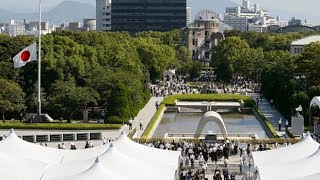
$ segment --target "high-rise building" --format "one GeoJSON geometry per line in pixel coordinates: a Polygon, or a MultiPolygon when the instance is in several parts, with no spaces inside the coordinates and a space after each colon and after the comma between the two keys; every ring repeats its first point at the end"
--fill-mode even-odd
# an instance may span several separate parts
{"type": "Polygon", "coordinates": [[[152,30],[155,31],[167,31],[182,28],[186,26],[186,17],[187,15],[186,0],[113,0],[111,4],[111,16],[112,22],[111,31],[127,31],[133,33],[152,30]]]}
{"type": "Polygon", "coordinates": [[[96,0],[96,30],[101,31],[110,31],[111,29],[111,0],[96,0]]]}
{"type": "Polygon", "coordinates": [[[260,9],[260,8],[259,4],[255,4],[252,8],[249,0],[243,0],[242,6],[234,7],[230,7],[226,8],[225,18],[224,19],[224,23],[225,23],[235,29],[243,31],[255,31],[260,32],[267,31],[267,26],[277,25],[277,22],[275,18],[270,16],[268,11],[260,9]]]}
{"type": "Polygon", "coordinates": [[[10,20],[9,26],[8,31],[9,29],[9,35],[15,37],[15,36],[24,35],[26,34],[25,24],[21,23],[18,23],[13,20],[10,20]]]}
{"type": "Polygon", "coordinates": [[[187,26],[192,23],[192,8],[191,7],[187,7],[186,11],[187,13],[186,17],[187,19],[186,20],[187,26]]]}
{"type": "Polygon", "coordinates": [[[79,31],[80,29],[80,22],[70,22],[69,25],[69,30],[75,31],[79,31]]]}

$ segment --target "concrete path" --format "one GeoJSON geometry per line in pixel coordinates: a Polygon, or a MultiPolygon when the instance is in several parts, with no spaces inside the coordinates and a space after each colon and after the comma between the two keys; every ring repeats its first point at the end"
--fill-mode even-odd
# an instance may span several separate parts
{"type": "MultiPolygon", "coordinates": [[[[134,134],[134,138],[140,138],[143,133],[145,129],[148,125],[157,110],[155,105],[157,101],[158,102],[159,106],[163,99],[163,97],[151,97],[151,98],[144,108],[143,107],[135,118],[134,117],[132,129],[136,128],[137,130],[135,136],[134,134]],[[140,120],[144,121],[143,122],[143,130],[140,130],[139,123],[140,120]]],[[[127,133],[129,133],[129,126],[127,125],[123,127],[123,130],[127,133]]]]}
{"type": "Polygon", "coordinates": [[[276,110],[274,106],[271,106],[267,99],[264,98],[260,99],[260,94],[258,93],[248,93],[248,96],[252,97],[256,102],[257,97],[258,99],[259,97],[259,104],[258,106],[261,111],[263,114],[268,120],[272,125],[277,132],[280,138],[281,137],[287,137],[286,133],[285,132],[285,124],[286,120],[281,114],[278,110],[276,110]],[[280,118],[282,118],[282,122],[281,131],[279,131],[278,124],[278,122],[280,118]]]}

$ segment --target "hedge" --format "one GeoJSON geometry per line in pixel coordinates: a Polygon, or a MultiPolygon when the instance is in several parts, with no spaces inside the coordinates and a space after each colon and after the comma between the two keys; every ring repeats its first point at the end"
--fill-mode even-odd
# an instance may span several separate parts
{"type": "Polygon", "coordinates": [[[295,138],[293,134],[287,129],[285,130],[287,135],[288,135],[289,138],[295,138]]]}
{"type": "Polygon", "coordinates": [[[156,123],[161,113],[165,107],[165,104],[162,103],[157,111],[152,118],[144,132],[141,137],[141,138],[146,139],[144,138],[148,138],[148,137],[156,123]]]}
{"type": "Polygon", "coordinates": [[[17,122],[15,123],[0,123],[0,129],[12,129],[10,128],[17,129],[37,129],[56,130],[103,130],[118,129],[122,128],[120,124],[98,124],[78,123],[29,123],[31,124],[25,123],[17,122]]]}
{"type": "Polygon", "coordinates": [[[267,119],[256,105],[253,106],[253,107],[256,111],[260,117],[263,121],[264,123],[271,133],[274,139],[275,138],[279,138],[279,137],[276,131],[272,125],[267,119]]]}
{"type": "Polygon", "coordinates": [[[175,104],[175,100],[186,101],[229,101],[238,102],[242,100],[244,103],[246,107],[252,107],[254,103],[254,100],[248,96],[235,94],[181,94],[177,95],[172,95],[165,98],[162,103],[163,103],[167,106],[174,106],[175,104]]]}
{"type": "Polygon", "coordinates": [[[135,128],[130,132],[129,132],[128,136],[129,138],[133,138],[133,137],[137,130],[137,128],[135,128]]]}

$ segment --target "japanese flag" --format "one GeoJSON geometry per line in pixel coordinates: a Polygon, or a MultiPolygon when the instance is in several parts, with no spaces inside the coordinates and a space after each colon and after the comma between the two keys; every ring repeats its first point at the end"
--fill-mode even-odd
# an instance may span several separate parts
{"type": "Polygon", "coordinates": [[[36,49],[36,43],[34,43],[24,49],[16,55],[13,59],[15,68],[19,68],[25,65],[26,65],[26,63],[37,60],[36,49]]]}

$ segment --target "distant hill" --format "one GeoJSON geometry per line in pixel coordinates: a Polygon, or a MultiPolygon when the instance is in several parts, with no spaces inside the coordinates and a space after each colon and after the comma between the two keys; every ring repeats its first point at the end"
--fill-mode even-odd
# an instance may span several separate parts
{"type": "Polygon", "coordinates": [[[197,12],[198,12],[203,9],[209,9],[214,11],[218,13],[224,14],[225,12],[225,8],[228,7],[234,7],[239,5],[230,0],[188,0],[188,6],[191,6],[192,8],[193,20],[197,12]]]}
{"type": "MultiPolygon", "coordinates": [[[[73,21],[77,21],[82,22],[83,19],[88,18],[95,18],[95,8],[94,6],[90,4],[77,2],[73,1],[64,1],[54,7],[50,10],[46,12],[43,12],[42,17],[45,20],[49,21],[50,24],[58,24],[73,21]]],[[[21,20],[26,19],[27,21],[32,20],[37,20],[38,18],[38,13],[14,13],[6,10],[4,11],[0,10],[0,22],[7,22],[11,19],[21,20]]]]}

